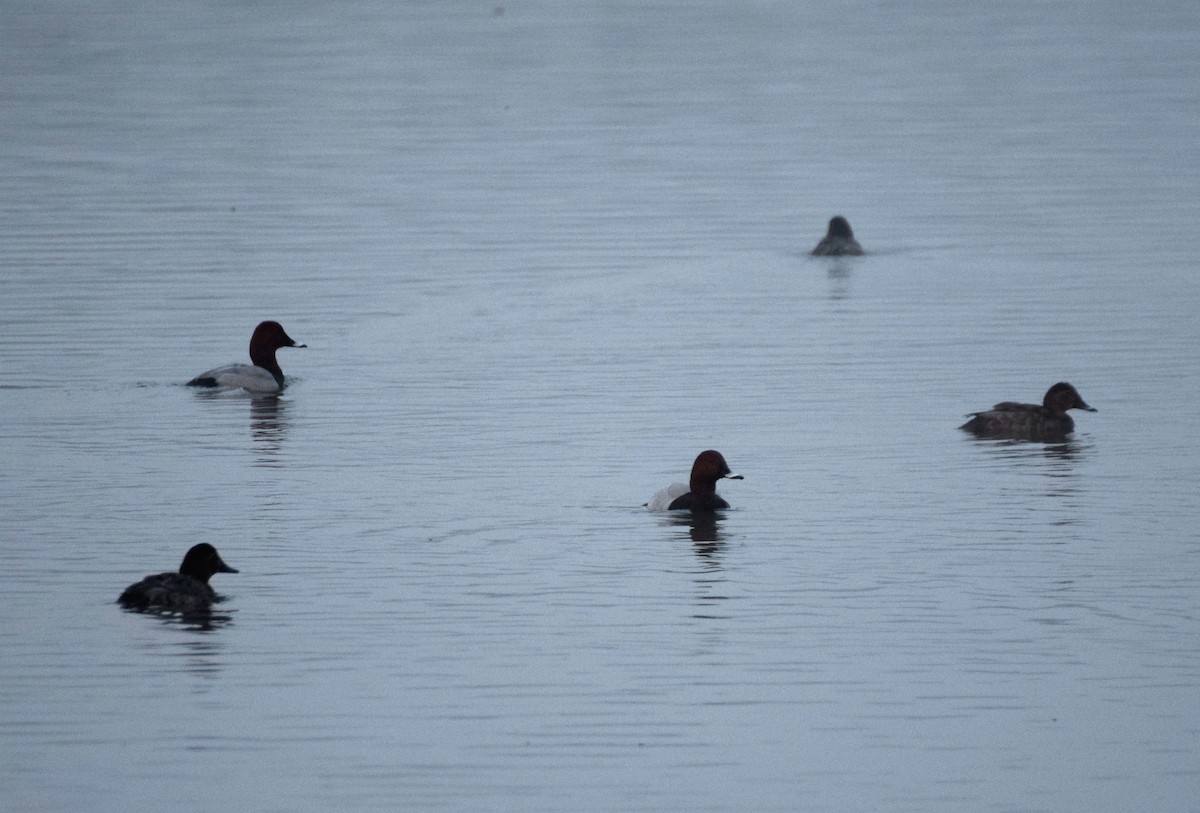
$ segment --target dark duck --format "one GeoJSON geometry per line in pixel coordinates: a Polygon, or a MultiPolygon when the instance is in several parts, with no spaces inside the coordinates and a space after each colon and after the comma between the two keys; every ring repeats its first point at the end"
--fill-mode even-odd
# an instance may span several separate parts
{"type": "Polygon", "coordinates": [[[826,235],[810,253],[814,256],[857,256],[865,254],[862,247],[855,238],[851,226],[845,217],[835,215],[829,222],[826,235]]]}
{"type": "Polygon", "coordinates": [[[981,437],[990,438],[1003,438],[1053,442],[1064,440],[1074,429],[1074,421],[1067,413],[1071,408],[1092,412],[1098,411],[1086,403],[1071,384],[1060,381],[1048,389],[1041,405],[1012,402],[998,403],[989,410],[970,414],[970,420],[963,424],[960,428],[981,437]]]}
{"type": "Polygon", "coordinates": [[[211,544],[201,543],[188,550],[178,571],[151,575],[126,588],[119,598],[117,603],[128,609],[143,611],[156,609],[187,614],[208,611],[220,598],[208,583],[210,578],[217,573],[237,573],[238,571],[225,563],[211,544]]]}

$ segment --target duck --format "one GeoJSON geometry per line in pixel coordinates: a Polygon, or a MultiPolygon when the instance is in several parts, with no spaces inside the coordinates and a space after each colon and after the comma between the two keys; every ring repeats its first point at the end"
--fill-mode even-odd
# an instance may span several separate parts
{"type": "Polygon", "coordinates": [[[989,410],[969,414],[970,419],[959,428],[981,437],[1019,439],[1038,441],[1061,441],[1074,430],[1074,421],[1066,412],[1072,408],[1091,412],[1099,411],[1083,400],[1073,385],[1066,382],[1059,382],[1048,388],[1041,405],[1012,402],[998,403],[989,410]]]}
{"type": "Polygon", "coordinates": [[[689,484],[675,483],[659,491],[644,507],[651,511],[690,510],[694,512],[709,512],[730,507],[728,503],[716,493],[716,483],[719,479],[742,480],[742,475],[733,474],[721,452],[712,449],[701,452],[696,458],[691,471],[689,484]]]}
{"type": "Polygon", "coordinates": [[[855,238],[851,226],[846,218],[840,215],[830,218],[826,235],[810,253],[814,256],[859,256],[864,254],[862,247],[855,238]]]}
{"type": "Polygon", "coordinates": [[[119,597],[118,604],[127,609],[142,611],[157,609],[187,614],[208,611],[213,603],[222,600],[208,583],[212,575],[219,573],[236,573],[240,572],[224,562],[213,545],[201,542],[188,550],[178,571],[151,575],[126,588],[119,597]]]}
{"type": "Polygon", "coordinates": [[[278,393],[283,390],[285,383],[284,375],[276,359],[276,350],[283,347],[305,348],[306,344],[299,344],[290,337],[278,321],[262,321],[256,326],[250,339],[249,352],[252,364],[235,363],[212,369],[198,375],[187,382],[188,386],[215,388],[241,388],[253,393],[278,393]]]}

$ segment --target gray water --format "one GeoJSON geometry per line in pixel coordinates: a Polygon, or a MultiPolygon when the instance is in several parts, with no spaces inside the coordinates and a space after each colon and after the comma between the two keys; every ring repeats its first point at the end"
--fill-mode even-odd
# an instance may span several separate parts
{"type": "Polygon", "coordinates": [[[235,810],[742,811],[1183,811],[1200,809],[1200,595],[1198,381],[1200,210],[1200,10],[1188,2],[505,3],[37,2],[0,5],[0,808],[15,811],[235,810]],[[213,578],[226,600],[209,626],[123,612],[113,602],[127,583],[171,567],[198,541],[211,541],[240,573],[213,578]],[[1002,400],[1036,401],[1054,381],[1070,380],[1093,406],[1066,445],[977,441],[956,430],[964,414],[1002,400]],[[181,383],[213,365],[244,359],[252,325],[269,317],[310,348],[279,353],[291,384],[280,399],[196,393],[181,383]],[[721,484],[733,508],[711,525],[650,514],[640,506],[706,448],[718,448],[745,480],[721,484]],[[869,254],[842,260],[808,257],[831,214],[847,215],[869,254]]]}

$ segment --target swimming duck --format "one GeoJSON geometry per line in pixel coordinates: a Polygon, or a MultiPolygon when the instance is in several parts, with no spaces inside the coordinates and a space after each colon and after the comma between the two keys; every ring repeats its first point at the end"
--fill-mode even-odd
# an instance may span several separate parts
{"type": "Polygon", "coordinates": [[[743,476],[733,474],[721,453],[714,450],[706,450],[698,455],[694,462],[691,472],[689,485],[676,483],[661,490],[644,506],[652,511],[681,510],[690,510],[694,512],[709,512],[719,509],[729,508],[729,504],[716,493],[716,481],[723,478],[741,480],[743,476]]]}
{"type": "Polygon", "coordinates": [[[852,229],[846,218],[839,216],[834,216],[829,222],[826,235],[810,253],[814,256],[824,256],[863,255],[864,251],[859,243],[854,237],[852,229]]]}
{"type": "Polygon", "coordinates": [[[284,388],[284,375],[276,360],[276,349],[283,347],[307,347],[303,344],[297,344],[277,321],[264,321],[257,325],[252,335],[249,346],[251,364],[234,363],[204,372],[187,382],[187,386],[241,388],[254,393],[278,393],[284,388]]]}
{"type": "Polygon", "coordinates": [[[171,572],[148,576],[142,580],[126,588],[117,601],[125,608],[143,611],[152,608],[189,613],[208,611],[212,604],[221,599],[207,582],[216,573],[237,573],[238,571],[225,563],[211,544],[201,543],[191,548],[186,554],[178,572],[171,572]]]}
{"type": "Polygon", "coordinates": [[[1070,409],[1079,409],[1091,412],[1098,411],[1085,403],[1071,383],[1059,382],[1048,389],[1041,405],[1012,402],[998,403],[989,410],[970,414],[971,419],[960,427],[981,437],[1021,439],[1039,441],[1062,441],[1074,428],[1074,421],[1066,412],[1070,409]]]}

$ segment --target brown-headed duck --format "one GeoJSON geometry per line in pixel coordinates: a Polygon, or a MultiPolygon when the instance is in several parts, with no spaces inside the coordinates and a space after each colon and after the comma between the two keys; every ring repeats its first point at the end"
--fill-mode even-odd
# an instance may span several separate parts
{"type": "Polygon", "coordinates": [[[716,484],[719,479],[744,479],[741,475],[733,474],[721,453],[714,450],[706,450],[698,455],[694,462],[691,472],[689,486],[677,483],[661,490],[644,506],[651,511],[688,510],[695,512],[709,512],[719,509],[729,508],[729,504],[716,493],[716,484]]]}
{"type": "Polygon", "coordinates": [[[1017,439],[1054,442],[1064,440],[1066,435],[1074,431],[1074,421],[1066,412],[1071,409],[1079,409],[1091,412],[1098,411],[1085,403],[1071,383],[1059,382],[1048,389],[1041,405],[1012,402],[998,403],[989,410],[970,414],[970,420],[959,428],[982,437],[1017,439]]]}
{"type": "Polygon", "coordinates": [[[835,215],[829,222],[826,235],[810,253],[814,256],[857,256],[865,254],[862,247],[855,238],[850,225],[845,217],[835,215]]]}
{"type": "Polygon", "coordinates": [[[284,375],[276,359],[276,350],[283,347],[306,347],[306,345],[296,343],[277,321],[264,321],[257,325],[250,340],[249,351],[252,364],[234,363],[204,372],[187,382],[188,386],[227,388],[241,388],[253,393],[280,393],[284,386],[284,375]]]}
{"type": "Polygon", "coordinates": [[[142,611],[153,609],[191,613],[207,611],[220,598],[208,583],[211,576],[217,573],[238,573],[223,561],[214,546],[205,542],[192,547],[186,554],[178,571],[151,575],[125,589],[118,599],[118,603],[125,608],[142,611]]]}

